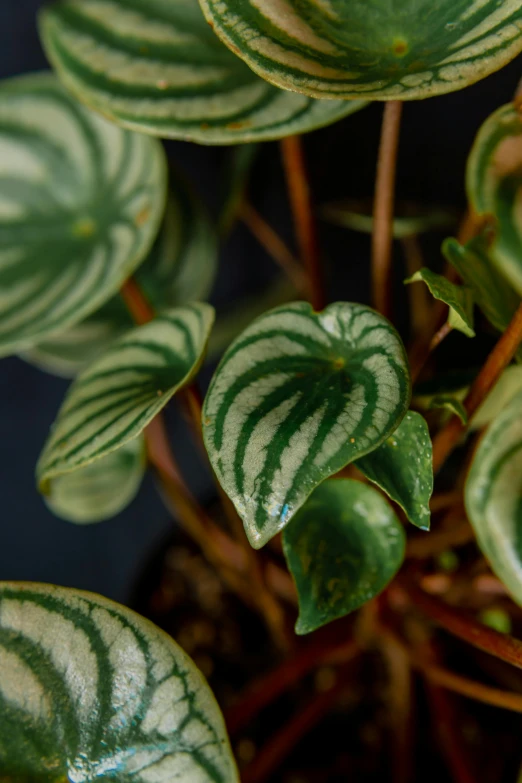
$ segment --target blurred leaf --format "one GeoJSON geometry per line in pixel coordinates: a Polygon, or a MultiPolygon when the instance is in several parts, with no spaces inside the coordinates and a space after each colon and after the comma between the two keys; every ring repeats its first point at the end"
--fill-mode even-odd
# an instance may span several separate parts
{"type": "MultiPolygon", "coordinates": [[[[415,204],[415,214],[395,217],[393,221],[393,238],[398,240],[416,236],[427,232],[451,228],[457,223],[456,215],[452,212],[435,207],[427,207],[423,209],[415,204]]],[[[363,233],[372,234],[374,220],[371,212],[365,214],[360,205],[355,202],[330,203],[322,207],[319,214],[326,221],[339,226],[363,233]]]]}
{"type": "Polygon", "coordinates": [[[50,480],[82,468],[108,455],[139,435],[179,389],[191,381],[201,365],[214,318],[213,308],[206,304],[193,304],[167,311],[149,323],[132,330],[119,340],[99,359],[78,377],[69,390],[37,466],[38,482],[43,493],[48,494],[50,480]]]}
{"type": "Polygon", "coordinates": [[[145,258],[155,239],[165,207],[166,163],[162,147],[156,140],[121,130],[78,105],[51,74],[42,74],[5,81],[0,86],[0,356],[26,349],[81,321],[111,298],[145,258]]]}
{"type": "Polygon", "coordinates": [[[404,347],[397,332],[386,319],[365,306],[341,302],[331,305],[321,313],[315,313],[307,302],[295,302],[265,314],[251,324],[229,348],[214,375],[203,409],[203,429],[207,451],[218,479],[239,513],[252,546],[260,548],[286,525],[318,484],[351,462],[378,447],[399,425],[408,408],[410,397],[410,378],[404,347]]]}
{"type": "Polygon", "coordinates": [[[370,480],[382,489],[389,497],[400,505],[411,523],[424,530],[430,530],[430,512],[429,503],[433,490],[432,444],[426,421],[419,413],[409,411],[397,429],[376,449],[355,463],[358,469],[370,480]]]}
{"type": "Polygon", "coordinates": [[[468,425],[468,414],[461,400],[452,395],[437,395],[430,400],[429,409],[443,408],[451,412],[451,414],[458,416],[464,425],[468,425]]]}
{"type": "Polygon", "coordinates": [[[182,649],[164,632],[127,608],[91,593],[47,585],[0,582],[0,656],[2,676],[0,680],[0,754],[2,779],[6,781],[122,781],[171,783],[176,779],[185,783],[240,783],[220,710],[203,676],[182,649]]]}
{"type": "Polygon", "coordinates": [[[219,221],[220,233],[222,237],[228,235],[237,217],[246,192],[251,171],[259,152],[259,144],[245,144],[232,149],[225,177],[225,198],[219,221]]]}
{"type": "Polygon", "coordinates": [[[377,491],[362,483],[347,479],[326,481],[315,490],[307,502],[283,532],[283,547],[288,566],[296,584],[299,601],[299,616],[296,626],[297,634],[306,634],[357,609],[380,593],[397,573],[404,559],[405,543],[404,531],[391,507],[377,491]]]}
{"type": "Polygon", "coordinates": [[[298,134],[331,124],[367,105],[366,101],[316,100],[272,86],[253,72],[215,36],[204,18],[197,0],[134,0],[124,3],[113,0],[59,0],[45,8],[40,17],[41,38],[48,58],[64,83],[79,99],[111,120],[131,129],[165,138],[181,139],[207,144],[231,144],[276,139],[292,134],[298,134]]]}
{"type": "Polygon", "coordinates": [[[472,418],[471,425],[472,430],[480,429],[494,421],[497,417],[510,402],[522,389],[522,366],[512,365],[506,368],[493,388],[472,418]]]}
{"type": "Polygon", "coordinates": [[[443,276],[435,273],[424,267],[404,282],[408,284],[423,281],[434,298],[443,302],[449,306],[450,310],[448,321],[451,327],[460,331],[469,337],[475,337],[473,313],[473,295],[470,288],[453,284],[443,276]]]}

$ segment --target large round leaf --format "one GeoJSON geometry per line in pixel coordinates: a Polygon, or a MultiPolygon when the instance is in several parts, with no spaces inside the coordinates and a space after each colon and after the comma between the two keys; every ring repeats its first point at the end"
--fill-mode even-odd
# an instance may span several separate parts
{"type": "Polygon", "coordinates": [[[201,0],[204,11],[219,36],[261,76],[282,88],[291,89],[316,97],[370,98],[387,100],[424,98],[466,87],[505,65],[522,50],[522,8],[519,0],[402,0],[395,2],[378,0],[201,0]]]}
{"type": "Polygon", "coordinates": [[[31,583],[0,583],[0,767],[2,780],[50,783],[61,781],[117,781],[121,783],[239,783],[221,712],[204,678],[182,649],[163,631],[131,611],[102,597],[81,591],[31,583]]]}
{"type": "Polygon", "coordinates": [[[204,404],[203,419],[205,442],[215,472],[244,522],[249,541],[258,549],[285,526],[319,483],[348,464],[378,447],[399,425],[408,408],[410,396],[410,379],[403,344],[390,322],[369,308],[358,304],[336,303],[317,315],[306,302],[298,302],[273,310],[250,325],[227,351],[214,377],[204,404]]]}
{"type": "Polygon", "coordinates": [[[0,356],[23,349],[83,319],[111,297],[149,252],[157,233],[164,209],[166,188],[166,165],[161,145],[156,141],[118,128],[79,106],[50,74],[5,81],[0,87],[0,356]]]}
{"type": "MultiPolygon", "coordinates": [[[[161,231],[147,259],[135,273],[135,278],[155,311],[159,312],[189,302],[206,299],[212,286],[217,268],[218,243],[216,234],[211,225],[208,215],[182,177],[176,175],[171,181],[170,195],[161,231]]],[[[72,326],[24,353],[26,360],[51,372],[67,377],[72,377],[92,362],[117,338],[135,325],[121,297],[118,293],[99,310],[80,323],[72,326]]]]}
{"type": "Polygon", "coordinates": [[[361,100],[351,104],[339,100],[319,101],[277,89],[258,77],[222,44],[206,23],[197,0],[135,0],[124,2],[113,0],[59,0],[43,12],[41,19],[42,39],[48,55],[64,82],[79,98],[111,119],[130,128],[163,137],[178,138],[209,144],[225,144],[278,138],[291,134],[302,133],[334,122],[363,106],[361,100]]]}
{"type": "Polygon", "coordinates": [[[467,512],[476,534],[479,545],[490,562],[493,569],[518,603],[522,604],[522,393],[518,393],[494,421],[479,445],[467,480],[465,496],[467,512]]]}
{"type": "Polygon", "coordinates": [[[519,294],[522,295],[522,217],[520,211],[520,200],[522,195],[522,117],[512,103],[501,108],[488,118],[480,130],[468,161],[467,174],[467,187],[469,200],[477,214],[492,218],[495,226],[493,238],[488,247],[488,254],[519,294]]]}
{"type": "Polygon", "coordinates": [[[299,602],[299,616],[296,626],[297,634],[306,634],[357,609],[380,593],[398,571],[404,559],[405,543],[404,530],[391,507],[377,491],[357,481],[344,479],[326,481],[312,495],[283,533],[283,546],[287,562],[297,587],[299,602]]]}
{"type": "Polygon", "coordinates": [[[96,362],[77,378],[70,388],[39,461],[36,472],[43,493],[49,492],[49,480],[79,469],[111,453],[139,435],[179,389],[190,381],[201,365],[214,318],[214,309],[208,304],[193,304],[168,311],[147,324],[131,331],[118,341],[96,362]]]}

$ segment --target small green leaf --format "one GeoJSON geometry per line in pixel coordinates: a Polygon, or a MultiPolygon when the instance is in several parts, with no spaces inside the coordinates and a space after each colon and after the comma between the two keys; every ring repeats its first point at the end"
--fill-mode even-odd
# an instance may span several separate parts
{"type": "MultiPolygon", "coordinates": [[[[178,305],[206,299],[213,284],[217,267],[218,243],[208,215],[182,176],[171,173],[170,194],[161,230],[147,259],[135,273],[136,280],[154,309],[158,313],[178,305]]],[[[73,377],[99,357],[113,341],[133,327],[134,323],[119,293],[84,321],[70,327],[23,354],[24,359],[50,372],[67,377],[73,377]]]]}
{"type": "Polygon", "coordinates": [[[317,101],[295,93],[279,90],[257,76],[219,41],[205,21],[197,0],[125,0],[57,0],[41,13],[40,32],[46,53],[65,85],[81,100],[110,119],[130,129],[166,138],[176,138],[207,144],[229,144],[276,139],[292,134],[299,134],[333,123],[368,104],[364,101],[347,102],[340,100],[317,101]]]}
{"type": "Polygon", "coordinates": [[[470,203],[475,213],[488,219],[494,218],[494,223],[489,251],[490,258],[518,293],[522,297],[522,220],[519,210],[520,199],[522,192],[522,153],[522,117],[513,103],[500,108],[486,120],[479,132],[469,158],[467,169],[467,190],[470,203]]]}
{"type": "Polygon", "coordinates": [[[121,130],[78,105],[50,74],[41,74],[0,83],[0,356],[23,350],[82,320],[114,295],[147,255],[156,237],[165,206],[166,184],[166,163],[161,145],[155,140],[121,130]]]}
{"type": "Polygon", "coordinates": [[[468,425],[468,414],[461,400],[454,396],[455,395],[438,395],[432,398],[429,405],[429,409],[438,409],[442,408],[451,412],[451,414],[458,416],[464,425],[468,425]]]}
{"type": "Polygon", "coordinates": [[[430,530],[430,512],[429,503],[433,490],[432,444],[426,421],[419,413],[409,411],[392,435],[387,438],[381,446],[355,463],[358,469],[370,480],[388,494],[390,498],[399,504],[413,524],[424,530],[430,530]]]}
{"type": "Polygon", "coordinates": [[[449,324],[469,337],[475,337],[473,311],[473,295],[470,288],[453,284],[446,278],[424,267],[404,282],[407,284],[422,281],[426,284],[432,296],[448,305],[450,309],[449,324]]]}
{"type": "Polygon", "coordinates": [[[505,610],[494,608],[482,610],[479,616],[479,620],[485,625],[503,634],[512,634],[512,624],[510,616],[505,610]]]}
{"type": "Polygon", "coordinates": [[[442,248],[445,257],[455,268],[464,282],[472,291],[475,302],[492,325],[501,332],[505,331],[511,320],[520,302],[519,298],[508,283],[497,270],[491,261],[489,254],[488,241],[486,235],[480,235],[469,242],[464,246],[460,245],[456,239],[450,238],[445,241],[442,248]]]}
{"type": "Polygon", "coordinates": [[[299,603],[299,616],[296,626],[296,634],[306,634],[357,609],[380,593],[396,574],[403,562],[405,549],[405,537],[404,530],[390,506],[376,490],[358,481],[343,479],[327,481],[317,488],[307,502],[283,532],[283,547],[288,566],[297,587],[299,603]]]}
{"type": "Polygon", "coordinates": [[[61,781],[132,781],[136,783],[240,783],[221,712],[205,679],[184,651],[164,632],[129,609],[89,592],[33,583],[0,583],[0,761],[2,781],[57,783],[61,781]]]}
{"type": "Polygon", "coordinates": [[[143,478],[146,464],[144,438],[141,436],[125,444],[117,450],[77,471],[60,476],[50,481],[45,499],[47,505],[56,516],[77,524],[92,524],[112,518],[126,508],[136,495],[143,478]]]}
{"type": "Polygon", "coordinates": [[[242,518],[252,547],[260,548],[286,525],[318,484],[350,463],[378,447],[398,426],[408,409],[411,387],[404,347],[397,332],[387,320],[368,307],[343,302],[332,305],[316,314],[306,302],[297,302],[271,311],[252,323],[227,351],[213,378],[203,409],[203,429],[207,451],[218,479],[242,518]]]}
{"type": "Polygon", "coordinates": [[[69,390],[37,466],[37,476],[41,491],[47,493],[50,479],[73,472],[104,457],[138,436],[178,390],[189,382],[201,365],[214,317],[213,307],[205,304],[192,304],[163,313],[150,323],[132,330],[110,347],[108,352],[78,377],[69,390]]]}
{"type": "Polygon", "coordinates": [[[519,0],[404,0],[398,3],[385,0],[210,0],[200,0],[208,20],[222,40],[256,72],[273,84],[318,98],[337,97],[349,98],[364,97],[381,100],[402,100],[426,98],[464,88],[506,65],[522,51],[522,10],[519,0]]]}
{"type": "Polygon", "coordinates": [[[465,502],[470,521],[475,531],[480,548],[489,561],[493,570],[518,603],[522,603],[522,393],[518,393],[486,432],[477,449],[465,487],[465,502]]]}
{"type": "MultiPolygon", "coordinates": [[[[450,211],[435,207],[427,207],[423,208],[416,205],[408,205],[410,213],[399,216],[395,216],[392,225],[394,239],[399,240],[417,236],[433,231],[439,231],[443,229],[448,229],[456,225],[458,221],[456,215],[450,211]]],[[[342,202],[327,204],[320,209],[320,215],[324,220],[336,225],[367,234],[373,234],[374,219],[371,211],[364,212],[359,202],[342,202]]]]}

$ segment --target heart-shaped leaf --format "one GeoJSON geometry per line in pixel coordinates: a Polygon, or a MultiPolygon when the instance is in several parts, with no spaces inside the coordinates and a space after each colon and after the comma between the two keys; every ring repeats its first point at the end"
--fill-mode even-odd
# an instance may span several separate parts
{"type": "Polygon", "coordinates": [[[183,650],[164,632],[130,610],[104,598],[77,590],[27,583],[0,583],[0,769],[4,781],[134,781],[138,783],[239,783],[221,712],[204,678],[183,650]]]}
{"type": "Polygon", "coordinates": [[[358,304],[335,303],[318,315],[307,303],[297,302],[271,311],[252,323],[228,349],[212,381],[203,409],[203,425],[206,447],[218,479],[242,518],[252,547],[260,548],[286,525],[318,484],[348,464],[378,447],[399,425],[408,408],[410,396],[410,379],[404,348],[399,336],[388,321],[370,308],[358,304]]]}
{"type": "Polygon", "coordinates": [[[364,102],[316,101],[303,96],[279,90],[258,77],[222,44],[206,23],[197,0],[133,0],[132,4],[109,0],[59,0],[42,13],[41,32],[46,52],[67,87],[91,107],[126,127],[166,138],[178,138],[209,144],[226,144],[273,139],[314,129],[334,122],[361,108],[364,102]]]}
{"type": "Polygon", "coordinates": [[[57,516],[77,524],[92,524],[112,518],[124,509],[134,498],[141,484],[146,465],[144,440],[142,436],[130,441],[117,450],[77,471],[60,476],[50,481],[45,499],[51,511],[57,516]]]}
{"type": "MultiPolygon", "coordinates": [[[[193,301],[205,300],[211,289],[216,273],[218,248],[217,237],[206,212],[182,177],[174,174],[174,181],[171,175],[171,191],[161,231],[147,259],[135,273],[136,280],[156,313],[193,301]]],[[[73,377],[100,356],[114,340],[133,327],[134,323],[121,297],[117,294],[99,310],[80,323],[72,326],[24,353],[23,358],[47,371],[66,377],[73,377]]]]}
{"type": "Polygon", "coordinates": [[[476,534],[479,545],[498,577],[506,586],[515,600],[522,605],[522,393],[515,396],[504,410],[494,421],[479,444],[466,484],[465,499],[467,512],[476,534]]]}
{"type": "Polygon", "coordinates": [[[355,98],[360,96],[382,100],[423,98],[460,89],[473,83],[504,66],[522,50],[522,8],[518,0],[405,0],[395,3],[384,0],[223,0],[200,0],[208,20],[225,43],[264,78],[280,87],[320,98],[333,97],[355,98]]]}
{"type": "Polygon", "coordinates": [[[78,105],[50,74],[41,74],[0,83],[0,355],[22,350],[83,319],[111,298],[148,253],[156,236],[165,207],[166,165],[162,147],[156,140],[121,130],[78,105]]]}
{"type": "Polygon", "coordinates": [[[472,291],[467,287],[455,285],[443,276],[438,274],[427,268],[423,268],[404,281],[408,284],[423,281],[434,298],[445,303],[449,306],[449,325],[470,337],[475,337],[473,311],[474,303],[472,291]]]}
{"type": "Polygon", "coordinates": [[[498,110],[486,120],[477,137],[468,161],[467,172],[467,190],[469,200],[476,214],[493,220],[492,236],[488,250],[491,259],[520,295],[522,295],[522,220],[518,209],[522,192],[522,117],[513,104],[508,104],[498,110]]]}
{"type": "Polygon", "coordinates": [[[82,373],[72,385],[58,414],[57,419],[38,463],[37,475],[43,493],[49,492],[49,480],[70,473],[104,457],[138,436],[178,390],[189,382],[201,365],[214,318],[214,309],[208,304],[193,304],[174,309],[159,316],[149,323],[131,331],[111,346],[104,356],[82,373]]]}
{"type": "Polygon", "coordinates": [[[409,411],[399,426],[380,447],[356,462],[357,466],[365,476],[377,485],[399,504],[413,524],[422,529],[429,530],[430,524],[430,512],[429,503],[433,490],[432,444],[426,421],[419,413],[409,411]]]}
{"type": "Polygon", "coordinates": [[[326,481],[317,489],[283,532],[283,547],[288,566],[296,584],[299,602],[299,616],[296,626],[296,634],[306,634],[357,609],[380,593],[397,573],[404,559],[405,543],[404,530],[391,507],[377,491],[362,483],[347,479],[326,481]]]}

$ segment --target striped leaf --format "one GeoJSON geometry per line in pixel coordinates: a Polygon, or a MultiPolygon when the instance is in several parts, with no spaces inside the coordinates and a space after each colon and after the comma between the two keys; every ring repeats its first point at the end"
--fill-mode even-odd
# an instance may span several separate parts
{"type": "Polygon", "coordinates": [[[122,511],[133,500],[139,489],[144,475],[146,465],[144,440],[141,436],[125,444],[117,450],[77,471],[60,476],[50,481],[46,498],[46,502],[51,511],[58,517],[77,524],[92,524],[112,518],[122,511]]]}
{"type": "Polygon", "coordinates": [[[487,119],[479,132],[468,161],[467,172],[467,188],[469,201],[477,215],[495,219],[489,249],[489,255],[498,268],[519,294],[522,295],[522,218],[518,209],[522,192],[522,117],[512,103],[502,107],[487,119]]]}
{"type": "Polygon", "coordinates": [[[184,652],[166,633],[130,610],[92,593],[52,586],[27,583],[0,583],[0,779],[22,783],[33,781],[83,781],[117,781],[121,783],[235,783],[239,780],[220,710],[202,674],[184,652]]]}
{"type": "Polygon", "coordinates": [[[299,614],[295,633],[306,634],[357,609],[380,593],[396,574],[404,559],[405,545],[404,530],[390,506],[378,492],[363,483],[347,479],[326,481],[314,493],[283,532],[283,547],[288,566],[296,584],[299,602],[299,614]]]}
{"type": "Polygon", "coordinates": [[[395,431],[380,447],[356,462],[358,469],[370,480],[382,489],[393,500],[401,506],[411,523],[424,530],[430,530],[430,512],[429,503],[433,490],[432,445],[428,427],[425,420],[420,414],[410,411],[395,431]]]}
{"type": "Polygon", "coordinates": [[[362,100],[350,104],[339,100],[317,101],[275,88],[258,77],[222,44],[206,23],[197,0],[58,0],[42,13],[40,26],[43,43],[48,56],[66,86],[91,107],[125,127],[166,138],[184,139],[206,144],[226,144],[273,139],[304,132],[335,122],[364,106],[362,100]]]}
{"type": "Polygon", "coordinates": [[[473,294],[470,288],[453,284],[444,276],[438,274],[427,268],[423,268],[404,282],[408,284],[423,281],[434,298],[445,303],[449,306],[449,325],[469,337],[475,337],[473,311],[474,305],[473,294]]]}
{"type": "Polygon", "coordinates": [[[242,518],[252,547],[260,548],[286,525],[314,489],[327,477],[376,448],[396,429],[407,410],[410,397],[410,379],[402,341],[389,322],[370,308],[358,304],[336,303],[317,315],[306,302],[298,302],[272,310],[252,323],[228,349],[212,381],[203,409],[203,425],[206,447],[216,475],[242,518]]]}
{"type": "MultiPolygon", "coordinates": [[[[215,278],[218,247],[217,238],[206,212],[182,177],[174,175],[174,182],[171,176],[171,191],[161,231],[147,259],[135,273],[136,280],[157,313],[178,305],[207,298],[215,278]]],[[[72,326],[24,353],[26,360],[50,372],[67,377],[73,377],[103,353],[113,341],[135,325],[121,297],[117,294],[99,310],[80,323],[72,326]]]]}
{"type": "Polygon", "coordinates": [[[479,545],[497,575],[517,602],[522,603],[522,393],[518,393],[499,416],[494,421],[479,445],[466,484],[465,499],[468,515],[476,534],[479,545]]]}
{"type": "Polygon", "coordinates": [[[519,0],[401,0],[400,4],[387,0],[235,0],[200,0],[207,18],[223,41],[256,72],[275,85],[320,98],[327,98],[416,99],[454,91],[470,85],[507,64],[522,50],[522,7],[519,0]]]}
{"type": "Polygon", "coordinates": [[[44,74],[0,83],[0,356],[22,350],[82,320],[110,298],[147,255],[155,239],[164,210],[166,183],[166,164],[161,146],[157,141],[121,130],[80,107],[63,89],[52,75],[44,74]]]}
{"type": "Polygon", "coordinates": [[[153,321],[129,332],[119,340],[96,362],[78,377],[69,390],[37,466],[37,475],[41,490],[46,494],[49,490],[50,480],[86,466],[104,457],[138,436],[181,387],[189,382],[201,365],[214,317],[213,307],[206,304],[194,304],[174,309],[159,316],[153,321]]]}

